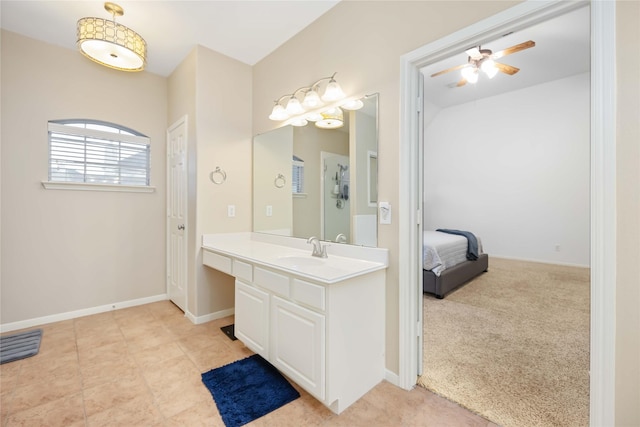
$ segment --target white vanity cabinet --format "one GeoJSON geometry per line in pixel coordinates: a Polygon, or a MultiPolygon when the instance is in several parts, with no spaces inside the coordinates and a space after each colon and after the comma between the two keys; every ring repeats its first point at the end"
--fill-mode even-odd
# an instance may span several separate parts
{"type": "Polygon", "coordinates": [[[226,245],[222,251],[212,244],[204,247],[203,264],[235,276],[235,336],[249,348],[263,357],[287,376],[336,413],[340,413],[384,379],[385,313],[385,275],[386,263],[347,259],[337,256],[326,260],[309,262],[310,266],[322,262],[322,269],[315,271],[278,265],[273,259],[282,259],[282,255],[274,256],[281,248],[248,243],[250,247],[226,245]],[[348,270],[344,273],[335,273],[344,265],[359,265],[365,266],[359,271],[348,270]],[[326,274],[342,274],[343,277],[326,278],[326,274]]]}
{"type": "Polygon", "coordinates": [[[269,359],[269,338],[270,298],[269,294],[259,289],[244,283],[236,279],[235,288],[235,318],[234,335],[255,352],[259,354],[265,359],[269,359]],[[241,313],[240,317],[237,313],[241,313]]]}

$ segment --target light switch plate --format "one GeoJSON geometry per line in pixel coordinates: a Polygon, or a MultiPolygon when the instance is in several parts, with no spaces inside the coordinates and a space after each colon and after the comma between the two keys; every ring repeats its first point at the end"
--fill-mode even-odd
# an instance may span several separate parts
{"type": "Polygon", "coordinates": [[[235,205],[228,205],[228,217],[235,217],[235,205]]]}
{"type": "Polygon", "coordinates": [[[382,224],[391,224],[391,205],[387,202],[379,202],[379,223],[382,224]]]}

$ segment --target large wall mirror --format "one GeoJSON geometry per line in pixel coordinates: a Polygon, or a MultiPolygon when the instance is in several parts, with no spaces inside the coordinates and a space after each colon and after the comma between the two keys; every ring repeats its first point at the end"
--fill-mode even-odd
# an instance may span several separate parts
{"type": "Polygon", "coordinates": [[[378,94],[362,97],[364,106],[357,111],[343,110],[343,125],[335,129],[317,128],[312,121],[305,126],[286,126],[255,136],[253,142],[253,231],[304,238],[316,236],[325,241],[373,247],[377,246],[378,106],[378,94]]]}

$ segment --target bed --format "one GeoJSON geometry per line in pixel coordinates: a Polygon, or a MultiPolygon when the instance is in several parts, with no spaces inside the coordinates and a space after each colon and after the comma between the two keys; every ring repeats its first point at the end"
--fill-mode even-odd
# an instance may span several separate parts
{"type": "Polygon", "coordinates": [[[480,239],[478,239],[478,259],[472,261],[467,259],[467,249],[468,245],[467,238],[463,236],[450,234],[438,231],[424,230],[423,235],[423,292],[432,294],[440,299],[453,290],[463,285],[480,274],[488,270],[488,255],[483,253],[480,239]]]}

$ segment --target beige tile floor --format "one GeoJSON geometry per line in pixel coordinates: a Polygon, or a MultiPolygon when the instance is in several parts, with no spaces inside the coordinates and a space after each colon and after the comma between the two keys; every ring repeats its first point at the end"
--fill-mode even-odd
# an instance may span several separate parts
{"type": "MultiPolygon", "coordinates": [[[[239,341],[230,341],[219,328],[233,322],[231,317],[194,326],[171,302],[165,301],[41,326],[43,333],[40,352],[34,357],[0,365],[0,413],[3,426],[224,426],[209,392],[201,382],[201,373],[253,354],[239,341]]],[[[302,397],[248,425],[256,426],[496,426],[486,420],[424,389],[418,388],[408,392],[383,381],[338,417],[296,385],[302,397]]]]}

